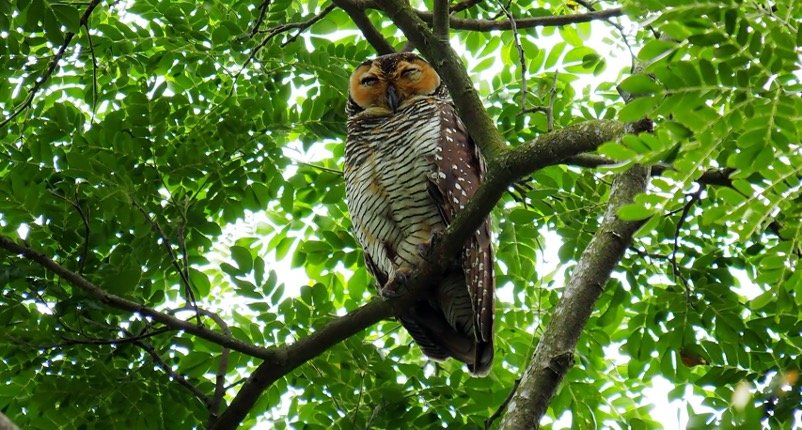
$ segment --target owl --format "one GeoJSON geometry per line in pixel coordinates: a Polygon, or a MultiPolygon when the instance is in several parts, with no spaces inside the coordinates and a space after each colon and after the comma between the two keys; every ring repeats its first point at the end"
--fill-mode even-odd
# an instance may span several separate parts
{"type": "MultiPolygon", "coordinates": [[[[483,178],[484,168],[482,157],[452,105],[447,89],[432,66],[416,54],[405,52],[378,57],[360,64],[350,77],[344,175],[346,184],[347,203],[356,237],[363,249],[367,268],[377,281],[382,296],[393,296],[428,253],[436,240],[475,193],[483,178]]],[[[472,374],[482,376],[489,372],[493,358],[493,322],[494,300],[493,251],[490,236],[489,221],[485,221],[465,244],[439,279],[427,288],[423,297],[397,316],[426,356],[436,360],[452,357],[465,363],[472,374]]]]}

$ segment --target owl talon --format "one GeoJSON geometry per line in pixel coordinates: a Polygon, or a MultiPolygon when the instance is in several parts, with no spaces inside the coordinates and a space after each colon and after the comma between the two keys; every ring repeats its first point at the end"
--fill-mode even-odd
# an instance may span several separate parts
{"type": "Polygon", "coordinates": [[[407,268],[399,268],[395,273],[385,284],[380,290],[380,295],[385,299],[393,299],[398,297],[406,290],[405,285],[412,271],[407,268]]]}
{"type": "Polygon", "coordinates": [[[443,237],[444,232],[441,228],[436,230],[432,231],[431,235],[428,241],[418,245],[418,251],[420,256],[428,260],[431,256],[433,250],[443,237]]]}

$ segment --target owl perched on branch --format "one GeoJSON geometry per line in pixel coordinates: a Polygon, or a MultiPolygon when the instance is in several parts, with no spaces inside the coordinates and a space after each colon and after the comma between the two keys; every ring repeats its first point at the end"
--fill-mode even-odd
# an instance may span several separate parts
{"type": "MultiPolygon", "coordinates": [[[[453,107],[446,88],[431,65],[414,53],[396,53],[363,62],[350,76],[345,164],[346,192],[349,210],[357,239],[363,248],[367,267],[378,282],[383,295],[392,296],[439,236],[473,196],[482,180],[484,165],[478,150],[453,107]]],[[[487,375],[492,364],[494,292],[493,253],[487,219],[464,245],[461,252],[435,285],[426,288],[426,294],[397,317],[427,356],[437,360],[453,357],[465,363],[473,375],[487,375]]]]}

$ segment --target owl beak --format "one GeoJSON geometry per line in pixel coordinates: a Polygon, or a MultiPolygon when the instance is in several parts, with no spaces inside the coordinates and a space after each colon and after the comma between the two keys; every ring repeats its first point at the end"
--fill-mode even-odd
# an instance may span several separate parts
{"type": "Polygon", "coordinates": [[[387,98],[388,106],[393,110],[391,111],[396,112],[399,104],[400,100],[395,87],[393,85],[389,85],[387,89],[387,98]]]}

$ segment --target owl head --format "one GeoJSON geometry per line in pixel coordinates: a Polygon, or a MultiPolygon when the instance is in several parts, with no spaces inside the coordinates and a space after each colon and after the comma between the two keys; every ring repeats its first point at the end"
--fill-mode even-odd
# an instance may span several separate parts
{"type": "Polygon", "coordinates": [[[447,94],[438,74],[430,64],[417,55],[409,52],[384,55],[364,62],[358,66],[351,76],[349,82],[349,99],[346,112],[351,116],[360,113],[373,116],[390,116],[410,103],[422,97],[437,96],[446,96],[447,94]]]}

